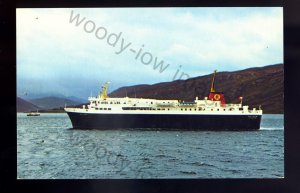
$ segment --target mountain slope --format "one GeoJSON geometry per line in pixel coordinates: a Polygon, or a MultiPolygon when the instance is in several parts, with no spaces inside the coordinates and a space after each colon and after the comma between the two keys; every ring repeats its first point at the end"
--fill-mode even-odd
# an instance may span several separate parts
{"type": "MultiPolygon", "coordinates": [[[[225,95],[227,103],[238,102],[238,97],[243,95],[243,104],[252,107],[257,107],[261,105],[265,113],[283,113],[283,95],[284,68],[283,64],[277,64],[256,68],[251,68],[239,71],[231,72],[219,72],[217,73],[215,85],[216,91],[223,91],[225,95]]],[[[209,75],[201,76],[184,80],[179,80],[171,82],[167,82],[150,85],[138,85],[120,88],[110,93],[110,97],[123,97],[127,95],[129,97],[148,98],[165,99],[177,99],[191,101],[197,96],[201,99],[208,95],[210,89],[212,74],[209,75]]]]}
{"type": "Polygon", "coordinates": [[[55,97],[43,97],[45,98],[33,99],[28,101],[31,102],[31,103],[44,109],[51,109],[55,108],[64,107],[65,105],[70,106],[81,104],[81,102],[71,100],[63,98],[55,97]]]}
{"type": "Polygon", "coordinates": [[[41,108],[23,99],[19,97],[17,97],[17,112],[23,112],[36,111],[37,109],[41,109],[41,108]]]}

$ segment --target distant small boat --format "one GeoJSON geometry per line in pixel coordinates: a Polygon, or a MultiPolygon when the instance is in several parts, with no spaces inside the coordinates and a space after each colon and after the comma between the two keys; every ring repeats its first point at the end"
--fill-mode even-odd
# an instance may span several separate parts
{"type": "Polygon", "coordinates": [[[33,112],[27,113],[27,116],[40,116],[40,114],[37,109],[37,112],[33,112]]]}

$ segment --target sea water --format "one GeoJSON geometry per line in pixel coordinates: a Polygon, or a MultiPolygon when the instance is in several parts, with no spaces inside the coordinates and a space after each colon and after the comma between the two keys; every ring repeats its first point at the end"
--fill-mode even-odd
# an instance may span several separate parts
{"type": "Polygon", "coordinates": [[[80,130],[72,129],[71,122],[66,113],[43,113],[38,117],[28,117],[23,113],[17,113],[17,179],[24,179],[149,179],[202,178],[206,179],[217,178],[279,178],[284,177],[284,122],[283,115],[263,115],[260,131],[174,131],[136,130],[132,129],[122,130],[80,130]]]}

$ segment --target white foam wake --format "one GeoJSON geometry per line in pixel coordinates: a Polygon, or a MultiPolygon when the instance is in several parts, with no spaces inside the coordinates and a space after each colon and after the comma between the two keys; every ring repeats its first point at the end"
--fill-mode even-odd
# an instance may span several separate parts
{"type": "Polygon", "coordinates": [[[271,128],[272,127],[269,128],[265,127],[261,127],[260,130],[284,130],[283,126],[282,128],[273,128],[275,127],[271,128]]]}

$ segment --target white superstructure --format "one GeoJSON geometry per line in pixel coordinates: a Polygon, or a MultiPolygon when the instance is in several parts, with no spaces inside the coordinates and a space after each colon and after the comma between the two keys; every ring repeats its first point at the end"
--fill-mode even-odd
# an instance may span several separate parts
{"type": "Polygon", "coordinates": [[[237,104],[222,104],[220,100],[220,96],[214,97],[219,100],[208,99],[206,96],[203,100],[199,100],[197,96],[194,101],[188,102],[177,100],[160,100],[156,99],[134,98],[125,97],[121,98],[108,98],[107,93],[108,83],[105,83],[100,94],[96,97],[89,97],[90,105],[84,105],[80,108],[65,108],[65,112],[70,112],[106,114],[204,114],[235,115],[262,115],[262,110],[254,108],[250,110],[248,106],[242,106],[242,101],[237,104]]]}

